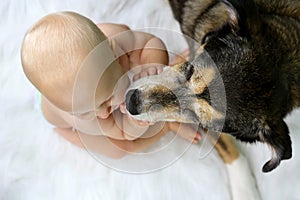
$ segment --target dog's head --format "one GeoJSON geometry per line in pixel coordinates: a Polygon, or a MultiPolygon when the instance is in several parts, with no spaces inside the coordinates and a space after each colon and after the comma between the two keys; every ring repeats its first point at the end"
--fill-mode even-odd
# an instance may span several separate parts
{"type": "MultiPolygon", "coordinates": [[[[230,73],[234,73],[238,79],[242,70],[236,65],[250,66],[248,64],[253,64],[253,53],[249,47],[252,43],[248,42],[250,37],[251,41],[261,26],[254,3],[250,1],[243,2],[222,0],[218,1],[205,1],[201,2],[193,0],[187,1],[175,1],[170,1],[175,17],[180,23],[182,31],[188,36],[187,40],[191,54],[191,62],[186,62],[173,67],[166,67],[164,71],[158,75],[143,78],[134,83],[126,95],[126,106],[129,113],[137,119],[153,122],[162,121],[175,121],[189,123],[196,123],[204,127],[212,130],[221,131],[226,117],[226,122],[228,122],[228,116],[226,116],[227,102],[232,105],[228,108],[227,113],[230,114],[229,110],[233,107],[233,103],[238,103],[237,95],[230,95],[232,91],[236,91],[239,87],[235,87],[235,77],[230,73]],[[226,99],[224,84],[223,79],[225,80],[226,88],[231,101],[226,99]],[[218,69],[212,59],[216,60],[218,69]]],[[[236,129],[226,129],[233,133],[236,129]]]]}
{"type": "Polygon", "coordinates": [[[164,121],[174,121],[188,123],[194,123],[199,124],[203,127],[207,128],[211,128],[215,122],[220,122],[224,120],[225,112],[225,106],[226,102],[225,93],[219,73],[213,64],[202,58],[203,62],[198,61],[194,63],[185,62],[171,67],[165,67],[161,74],[152,76],[145,77],[135,82],[127,92],[126,97],[126,107],[128,111],[134,118],[151,122],[164,121]]]}

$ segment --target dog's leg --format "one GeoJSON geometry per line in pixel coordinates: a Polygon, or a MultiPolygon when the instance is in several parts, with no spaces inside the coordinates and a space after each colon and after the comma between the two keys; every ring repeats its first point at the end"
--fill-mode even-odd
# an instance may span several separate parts
{"type": "Polygon", "coordinates": [[[231,190],[232,199],[235,200],[257,200],[261,199],[260,194],[257,188],[256,181],[253,174],[252,174],[250,169],[249,164],[246,158],[238,152],[238,150],[231,139],[229,135],[221,134],[217,141],[215,141],[215,138],[210,138],[215,145],[215,148],[220,156],[224,162],[226,166],[231,190]]]}

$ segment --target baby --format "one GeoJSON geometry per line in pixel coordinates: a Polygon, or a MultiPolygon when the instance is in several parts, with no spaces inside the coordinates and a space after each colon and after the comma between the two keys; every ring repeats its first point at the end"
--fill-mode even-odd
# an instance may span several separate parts
{"type": "Polygon", "coordinates": [[[60,12],[45,16],[31,27],[24,37],[21,53],[22,66],[26,76],[41,94],[41,104],[43,114],[47,121],[54,125],[57,132],[75,145],[88,148],[93,151],[109,157],[118,158],[123,156],[129,152],[137,152],[143,150],[159,140],[161,136],[170,131],[176,132],[184,138],[192,142],[197,143],[201,136],[191,126],[177,123],[161,123],[152,125],[134,120],[124,112],[123,104],[124,100],[124,94],[131,81],[125,73],[131,69],[134,73],[133,80],[144,76],[158,74],[162,69],[162,65],[168,65],[168,55],[162,41],[150,34],[132,31],[127,26],[116,24],[101,24],[97,25],[87,18],[74,12],[60,12]]]}

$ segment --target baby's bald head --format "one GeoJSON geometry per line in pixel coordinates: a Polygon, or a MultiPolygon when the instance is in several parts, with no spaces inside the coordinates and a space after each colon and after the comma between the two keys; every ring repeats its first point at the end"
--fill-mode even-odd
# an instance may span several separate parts
{"type": "Polygon", "coordinates": [[[71,110],[72,102],[72,90],[77,73],[82,63],[88,54],[99,44],[107,38],[104,35],[97,26],[97,25],[87,18],[81,15],[71,12],[61,12],[48,15],[44,17],[32,26],[26,34],[23,43],[21,52],[22,66],[27,77],[44,96],[58,107],[64,110],[71,110]]]}

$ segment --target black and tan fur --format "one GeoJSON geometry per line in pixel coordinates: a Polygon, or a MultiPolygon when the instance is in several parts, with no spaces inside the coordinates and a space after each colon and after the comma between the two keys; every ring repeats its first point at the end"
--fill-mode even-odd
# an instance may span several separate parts
{"type": "Polygon", "coordinates": [[[279,165],[281,160],[291,158],[292,154],[291,140],[289,134],[289,130],[283,119],[294,109],[300,106],[300,0],[295,0],[169,0],[176,20],[180,23],[183,33],[197,41],[200,45],[190,42],[191,60],[171,68],[167,68],[159,75],[144,78],[136,82],[133,89],[127,93],[127,108],[134,117],[144,120],[155,121],[164,120],[197,123],[206,128],[230,134],[243,141],[250,142],[262,141],[268,144],[273,150],[272,158],[263,167],[264,172],[271,171],[279,165]],[[223,88],[226,94],[221,93],[223,88]]]}

